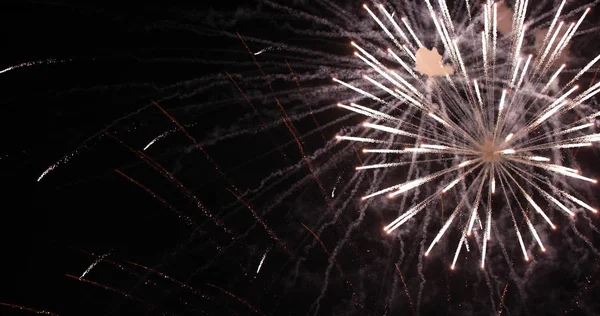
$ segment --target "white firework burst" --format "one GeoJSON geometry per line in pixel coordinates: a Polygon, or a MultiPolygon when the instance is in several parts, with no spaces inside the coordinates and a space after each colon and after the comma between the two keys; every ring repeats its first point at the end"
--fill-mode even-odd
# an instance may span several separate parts
{"type": "Polygon", "coordinates": [[[336,136],[340,140],[368,143],[375,147],[364,148],[363,153],[382,154],[381,163],[361,166],[356,170],[392,168],[408,164],[394,160],[401,155],[412,155],[411,164],[434,161],[442,169],[422,177],[384,188],[374,188],[362,199],[369,199],[385,194],[391,198],[423,185],[439,185],[434,193],[407,210],[383,229],[391,233],[463,182],[466,188],[457,199],[458,203],[425,252],[426,257],[454,222],[458,222],[462,234],[451,266],[454,270],[460,251],[469,236],[474,235],[481,248],[481,267],[485,268],[486,250],[492,235],[492,223],[496,209],[491,202],[496,199],[504,199],[511,218],[525,261],[529,257],[516,217],[519,213],[541,250],[545,251],[544,244],[532,222],[543,219],[551,229],[557,228],[547,211],[553,207],[571,218],[578,207],[596,213],[596,209],[566,191],[566,178],[596,183],[595,179],[581,175],[579,171],[562,165],[560,150],[591,146],[600,140],[600,134],[585,133],[593,129],[593,121],[600,113],[582,115],[579,109],[600,91],[600,82],[577,94],[579,87],[573,84],[600,59],[600,55],[585,66],[567,84],[557,85],[559,75],[567,67],[556,65],[589,11],[585,9],[577,21],[568,25],[559,19],[566,0],[558,8],[537,53],[522,57],[528,24],[526,20],[528,0],[516,0],[510,33],[499,36],[499,5],[489,0],[478,8],[465,1],[468,14],[461,25],[468,26],[459,30],[453,23],[445,0],[438,0],[436,8],[427,0],[426,4],[443,50],[443,59],[453,67],[443,65],[441,56],[436,60],[436,52],[427,50],[425,39],[419,38],[413,25],[425,22],[394,16],[382,4],[374,8],[365,4],[364,8],[393,46],[383,54],[380,47],[364,48],[358,43],[352,42],[357,57],[365,63],[364,85],[333,79],[338,83],[361,94],[360,98],[374,100],[379,107],[350,103],[337,106],[366,116],[365,130],[336,136]],[[521,200],[533,207],[536,215],[529,214],[521,200]],[[478,24],[484,29],[479,33],[474,30],[478,24]],[[413,141],[415,146],[397,146],[413,141]],[[542,206],[541,201],[548,202],[548,208],[542,206]]]}

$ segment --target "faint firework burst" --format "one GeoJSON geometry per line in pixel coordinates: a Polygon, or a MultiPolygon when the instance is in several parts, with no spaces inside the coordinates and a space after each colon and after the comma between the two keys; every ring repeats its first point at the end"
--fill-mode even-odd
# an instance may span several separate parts
{"type": "Polygon", "coordinates": [[[354,42],[355,56],[368,66],[363,77],[368,85],[361,87],[333,78],[336,82],[372,100],[384,110],[352,103],[337,106],[368,117],[363,126],[368,130],[359,135],[337,135],[336,139],[371,144],[363,153],[382,154],[381,162],[357,167],[359,171],[371,169],[393,168],[408,164],[397,159],[401,156],[412,156],[409,165],[432,163],[440,170],[418,178],[381,189],[374,185],[363,200],[385,194],[392,198],[422,186],[437,186],[433,193],[401,213],[397,218],[384,227],[384,231],[390,234],[426,208],[454,193],[457,204],[423,255],[428,255],[454,222],[462,233],[451,266],[453,270],[461,250],[472,234],[481,250],[481,268],[485,267],[486,254],[492,235],[492,224],[497,212],[508,212],[525,261],[530,260],[517,217],[521,217],[541,250],[547,250],[532,221],[545,221],[550,228],[557,229],[546,209],[553,208],[572,218],[579,207],[597,214],[596,209],[566,190],[566,181],[558,176],[597,184],[597,180],[581,175],[579,170],[563,165],[561,150],[591,146],[600,140],[600,135],[593,132],[594,120],[600,112],[581,117],[579,108],[600,91],[600,82],[577,94],[579,86],[573,84],[600,59],[600,55],[591,61],[566,84],[558,84],[557,79],[566,66],[554,67],[590,10],[585,9],[578,20],[568,26],[560,19],[565,0],[558,8],[536,55],[522,56],[524,39],[527,33],[526,17],[528,0],[516,1],[515,12],[502,15],[503,23],[513,20],[506,38],[499,38],[499,5],[490,0],[480,6],[482,12],[472,12],[468,0],[464,2],[468,13],[456,27],[445,1],[438,1],[439,6],[435,9],[429,0],[425,0],[432,24],[443,44],[444,54],[439,56],[436,48],[429,51],[406,17],[396,18],[380,3],[375,10],[365,3],[364,8],[389,39],[393,48],[387,49],[387,55],[378,58],[354,42]],[[474,32],[473,25],[483,24],[482,32],[474,32]],[[495,199],[507,201],[504,205],[494,205],[495,199]],[[412,141],[414,146],[397,147],[412,141]],[[535,210],[534,214],[528,212],[527,204],[535,210]],[[448,60],[452,67],[444,65],[443,60],[448,60]],[[548,207],[540,206],[543,201],[548,202],[548,207]],[[455,187],[464,182],[462,189],[455,187]]]}

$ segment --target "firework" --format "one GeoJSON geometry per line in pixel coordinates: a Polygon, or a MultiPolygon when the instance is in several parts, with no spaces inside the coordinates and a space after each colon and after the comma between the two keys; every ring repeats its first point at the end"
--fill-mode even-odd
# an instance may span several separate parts
{"type": "Polygon", "coordinates": [[[573,84],[600,59],[600,55],[591,61],[566,84],[549,89],[564,68],[564,64],[556,69],[555,64],[590,10],[585,10],[577,21],[567,28],[563,21],[558,22],[565,0],[561,3],[544,38],[538,54],[523,57],[523,42],[527,34],[525,18],[528,7],[528,0],[516,1],[512,31],[505,39],[498,36],[498,4],[489,1],[474,11],[467,2],[469,24],[483,24],[483,30],[479,33],[469,29],[460,33],[455,28],[445,1],[438,1],[437,9],[427,0],[427,7],[444,51],[443,56],[434,48],[429,50],[415,32],[408,18],[394,18],[381,3],[375,9],[365,3],[363,7],[394,45],[387,49],[388,55],[377,58],[377,51],[370,53],[356,42],[351,43],[356,50],[355,54],[366,66],[364,78],[368,84],[362,87],[334,78],[336,82],[359,93],[384,107],[383,111],[354,103],[338,105],[369,118],[363,125],[368,131],[359,136],[338,134],[337,139],[374,144],[364,149],[363,153],[380,154],[382,163],[361,166],[356,170],[390,168],[403,165],[393,161],[402,155],[412,155],[414,163],[434,159],[443,169],[419,178],[383,188],[373,186],[363,200],[386,194],[390,199],[424,185],[439,187],[431,195],[406,210],[383,229],[390,234],[439,199],[445,199],[451,193],[459,194],[455,208],[424,253],[428,255],[450,227],[457,222],[462,235],[450,267],[454,269],[462,247],[473,234],[481,248],[481,268],[485,267],[486,254],[495,212],[509,211],[525,261],[529,257],[516,217],[520,213],[541,250],[545,251],[544,244],[532,222],[543,219],[552,230],[557,228],[548,214],[548,208],[553,208],[573,217],[578,206],[597,214],[597,210],[561,187],[566,180],[550,181],[548,177],[557,175],[596,184],[596,180],[580,174],[579,170],[563,166],[560,159],[552,159],[543,155],[555,152],[555,158],[560,157],[560,150],[590,146],[600,140],[600,134],[587,133],[600,112],[582,118],[571,113],[600,91],[600,82],[577,94],[579,87],[573,84]],[[494,199],[505,199],[506,207],[500,211],[491,205],[494,199]],[[415,146],[398,148],[400,137],[404,143],[413,139],[415,146]],[[534,216],[518,200],[524,200],[536,211],[534,216]],[[481,43],[478,47],[462,45],[469,41],[481,43]],[[463,181],[465,189],[457,191],[456,186],[463,181]],[[543,199],[550,204],[544,209],[539,202],[543,199]],[[391,112],[403,113],[401,118],[391,112]],[[452,66],[444,65],[446,59],[452,66]]]}

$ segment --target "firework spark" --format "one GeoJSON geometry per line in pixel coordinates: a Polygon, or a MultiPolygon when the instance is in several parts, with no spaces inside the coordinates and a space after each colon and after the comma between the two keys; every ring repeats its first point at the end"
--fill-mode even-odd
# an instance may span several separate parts
{"type": "MultiPolygon", "coordinates": [[[[430,52],[415,34],[407,19],[401,19],[405,29],[379,4],[379,16],[365,3],[364,8],[398,50],[388,49],[389,55],[378,58],[354,42],[355,55],[366,64],[364,79],[376,89],[370,92],[353,84],[336,79],[335,81],[392,110],[410,112],[408,119],[403,120],[388,113],[352,103],[338,106],[365,116],[370,120],[362,125],[377,136],[365,137],[338,135],[336,139],[369,143],[386,147],[362,149],[366,153],[381,154],[386,161],[400,155],[414,155],[428,161],[433,154],[443,169],[425,176],[381,189],[373,186],[363,200],[385,194],[391,198],[424,185],[440,185],[438,190],[406,211],[383,229],[389,234],[444,196],[462,181],[467,188],[455,208],[424,253],[426,257],[454,222],[462,223],[462,234],[451,266],[453,270],[461,248],[473,234],[481,237],[481,268],[485,268],[486,252],[491,237],[491,227],[496,209],[491,206],[499,187],[505,200],[525,200],[535,211],[535,215],[527,213],[519,203],[519,208],[531,234],[543,252],[545,247],[532,221],[542,218],[552,230],[557,228],[548,214],[548,208],[540,206],[541,199],[534,199],[531,191],[548,202],[551,207],[573,217],[577,205],[596,214],[596,209],[562,189],[559,183],[548,181],[548,176],[558,175],[595,184],[597,180],[581,175],[579,171],[562,165],[540,154],[570,148],[587,147],[600,140],[600,134],[584,134],[593,124],[591,118],[573,119],[571,112],[600,91],[600,84],[593,85],[575,97],[577,79],[599,60],[600,56],[588,63],[571,81],[548,94],[544,94],[564,68],[564,63],[556,72],[550,71],[588,13],[589,7],[565,32],[563,20],[557,24],[562,6],[557,11],[538,56],[529,55],[524,62],[522,46],[527,30],[524,22],[528,5],[528,0],[516,1],[512,36],[498,38],[498,5],[489,0],[482,8],[482,14],[468,18],[481,21],[485,30],[480,34],[457,34],[444,1],[439,1],[439,11],[426,0],[430,16],[445,50],[441,57],[434,46],[430,52]],[[398,141],[381,138],[386,134],[415,140],[416,147],[394,148],[398,141]],[[481,46],[464,52],[460,44],[470,36],[472,41],[481,38],[481,46]],[[400,38],[396,37],[378,16],[386,17],[400,38]],[[405,65],[416,62],[417,74],[405,65]],[[499,42],[512,48],[508,50],[498,50],[499,42]],[[428,125],[429,131],[419,132],[420,124],[428,125]],[[406,74],[397,73],[393,68],[405,68],[406,74]],[[452,66],[445,66],[442,58],[449,60],[452,66]],[[474,225],[476,220],[482,224],[480,228],[474,225]],[[543,89],[535,91],[540,82],[543,89]]],[[[525,260],[529,258],[512,209],[508,207],[525,260]]],[[[357,170],[398,167],[403,163],[388,162],[357,167],[357,170]]]]}

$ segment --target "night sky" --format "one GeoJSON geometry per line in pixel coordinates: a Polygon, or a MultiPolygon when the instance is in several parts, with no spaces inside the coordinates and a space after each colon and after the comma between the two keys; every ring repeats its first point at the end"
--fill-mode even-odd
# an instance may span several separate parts
{"type": "MultiPolygon", "coordinates": [[[[549,251],[544,255],[532,247],[534,262],[523,262],[512,231],[503,232],[512,266],[521,281],[517,286],[498,247],[491,247],[490,274],[480,273],[477,254],[459,262],[459,271],[448,270],[458,237],[454,236],[417,270],[422,218],[413,223],[415,228],[392,240],[380,228],[395,217],[386,211],[398,205],[381,202],[369,207],[332,264],[331,253],[359,215],[361,194],[350,197],[343,189],[360,163],[355,152],[348,153],[334,165],[327,164],[341,147],[335,144],[308,165],[299,148],[309,155],[317,152],[342,129],[361,123],[362,117],[342,118],[349,113],[337,109],[317,110],[338,101],[336,94],[314,93],[319,87],[335,85],[319,73],[335,67],[335,58],[314,59],[310,64],[285,46],[303,47],[341,58],[351,56],[350,37],[327,38],[313,35],[326,28],[259,1],[218,1],[177,4],[80,2],[72,1],[10,1],[2,6],[0,69],[33,62],[0,74],[2,112],[0,162],[3,181],[0,227],[1,262],[0,283],[0,315],[34,315],[36,310],[66,315],[314,315],[414,315],[418,309],[420,315],[492,315],[501,309],[503,315],[600,315],[600,235],[597,216],[576,219],[577,232],[569,230],[569,221],[556,212],[552,213],[562,231],[554,235],[544,233],[549,251]],[[342,205],[347,206],[332,226],[315,239],[314,233],[342,205]],[[258,69],[236,31],[254,52],[271,47],[256,57],[262,68],[258,69]],[[308,112],[317,113],[294,120],[291,132],[281,118],[308,112]],[[422,278],[426,279],[419,307],[415,306],[422,278]],[[289,68],[302,78],[300,90],[289,68]],[[315,302],[323,288],[327,289],[317,308],[315,302]],[[401,256],[402,281],[395,266],[401,256]],[[55,168],[37,181],[45,169],[56,164],[55,168]],[[84,278],[78,279],[93,262],[97,262],[84,278]],[[150,140],[165,135],[144,151],[150,140]],[[276,47],[253,39],[281,43],[276,47]],[[293,136],[301,136],[300,147],[293,136]],[[318,170],[317,181],[310,170],[318,170]],[[256,271],[264,255],[260,274],[256,271]]],[[[596,31],[574,39],[571,63],[579,68],[600,53],[600,37],[596,31]]],[[[328,1],[274,1],[324,18],[345,28],[351,20],[333,15],[328,1]]],[[[585,173],[598,178],[598,146],[579,150],[574,158],[585,173]]],[[[358,1],[333,1],[360,18],[367,19],[358,1]]],[[[594,28],[599,18],[596,6],[581,29],[594,28]]],[[[590,188],[586,196],[592,206],[600,200],[597,187],[590,188]]],[[[434,220],[427,235],[427,246],[439,228],[439,220],[434,220]]],[[[595,73],[591,70],[579,81],[587,87],[595,73]]],[[[369,189],[369,174],[358,190],[369,189]]],[[[435,205],[430,212],[437,212],[451,206],[435,205]]],[[[568,1],[573,8],[590,1],[568,1]]]]}

